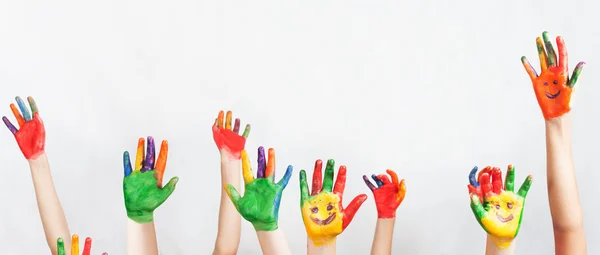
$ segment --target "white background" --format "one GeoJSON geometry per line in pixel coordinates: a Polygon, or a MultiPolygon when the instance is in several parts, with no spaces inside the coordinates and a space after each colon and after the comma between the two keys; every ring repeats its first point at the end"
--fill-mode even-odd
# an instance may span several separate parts
{"type": "MultiPolygon", "coordinates": [[[[51,1],[0,0],[0,94],[1,114],[12,117],[8,106],[16,95],[35,97],[47,129],[47,149],[54,178],[72,233],[94,238],[93,253],[126,254],[126,217],[122,195],[122,152],[135,151],[138,137],[152,135],[157,141],[169,139],[170,151],[165,180],[177,175],[181,179],[172,197],[154,213],[161,254],[211,254],[216,236],[220,186],[219,155],[212,139],[211,126],[219,110],[234,110],[234,116],[253,126],[247,146],[254,163],[258,145],[276,148],[279,178],[289,163],[294,166],[294,174],[283,196],[279,221],[294,254],[305,254],[306,236],[299,209],[299,170],[306,169],[310,177],[314,160],[332,158],[348,167],[345,202],[363,192],[370,196],[345,232],[338,237],[338,254],[368,254],[377,218],[373,197],[360,176],[394,169],[407,183],[407,196],[397,213],[393,254],[484,254],[485,235],[470,211],[467,187],[469,170],[475,165],[515,166],[519,186],[528,174],[535,175],[517,242],[517,254],[553,254],[553,236],[546,188],[544,122],[527,75],[519,60],[525,54],[539,71],[535,40],[545,30],[565,38],[569,52],[571,70],[579,60],[588,62],[578,82],[573,109],[574,157],[590,255],[600,253],[597,151],[600,109],[597,60],[600,56],[597,7],[594,1],[312,1],[166,1],[116,0],[94,1],[59,0],[51,1]]],[[[48,254],[28,167],[10,132],[3,127],[0,133],[0,165],[1,177],[0,244],[3,254],[48,254]]],[[[251,224],[244,221],[239,254],[260,254],[260,248],[251,224]]]]}

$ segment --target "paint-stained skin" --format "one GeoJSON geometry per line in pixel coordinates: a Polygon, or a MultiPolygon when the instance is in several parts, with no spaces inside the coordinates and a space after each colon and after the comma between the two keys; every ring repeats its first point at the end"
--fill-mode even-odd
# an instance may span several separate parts
{"type": "Polygon", "coordinates": [[[278,229],[278,214],[282,193],[288,183],[293,171],[293,167],[289,165],[284,175],[278,183],[274,183],[275,171],[275,151],[271,147],[268,151],[268,159],[265,159],[265,154],[263,146],[258,148],[258,165],[257,178],[254,179],[249,158],[246,150],[241,150],[242,170],[245,186],[245,193],[242,198],[238,192],[232,185],[228,184],[224,185],[225,190],[234,205],[243,218],[252,223],[257,231],[273,231],[278,229]]]}
{"type": "MultiPolygon", "coordinates": [[[[79,236],[77,235],[72,235],[71,255],[79,255],[79,236]]],[[[91,255],[92,241],[91,237],[87,237],[85,241],[83,251],[80,255],[91,255]]],[[[58,245],[57,251],[58,255],[66,255],[66,251],[64,246],[64,242],[62,238],[58,238],[57,241],[57,247],[58,245]]],[[[103,255],[107,255],[109,254],[105,252],[101,254],[103,255]]]]}
{"type": "Polygon", "coordinates": [[[509,165],[507,170],[506,179],[503,186],[502,177],[502,171],[496,167],[487,167],[482,170],[477,181],[474,177],[477,171],[477,167],[470,171],[468,188],[471,198],[471,208],[477,220],[485,231],[494,237],[497,246],[501,249],[509,247],[511,242],[518,234],[520,228],[525,200],[532,183],[532,175],[528,176],[516,194],[514,192],[514,187],[515,171],[513,166],[509,165]]]}
{"type": "Polygon", "coordinates": [[[31,109],[31,114],[27,106],[20,97],[15,97],[19,110],[15,104],[10,104],[10,108],[18,124],[19,128],[16,128],[6,116],[2,117],[3,121],[7,127],[13,134],[15,137],[19,147],[26,159],[31,160],[37,159],[40,155],[44,153],[45,143],[45,130],[43,122],[39,115],[39,112],[36,103],[32,97],[28,97],[28,102],[31,109]]]}
{"type": "Polygon", "coordinates": [[[389,169],[385,171],[391,176],[391,182],[387,175],[382,174],[378,175],[373,174],[372,177],[377,186],[370,182],[366,175],[363,175],[363,179],[365,183],[373,193],[378,214],[378,218],[395,218],[396,211],[404,199],[406,193],[406,189],[404,180],[399,181],[397,174],[393,171],[389,169]]]}
{"type": "Polygon", "coordinates": [[[536,42],[538,56],[540,60],[541,73],[539,76],[525,56],[521,58],[522,63],[532,81],[535,94],[545,119],[549,120],[563,115],[569,112],[571,108],[570,103],[573,89],[586,62],[579,62],[576,66],[571,77],[569,77],[568,64],[568,55],[564,40],[561,36],[556,38],[556,43],[558,51],[558,57],[555,51],[547,32],[543,32],[542,38],[537,37],[536,42]]]}
{"type": "Polygon", "coordinates": [[[249,135],[251,127],[247,124],[244,131],[242,135],[239,135],[240,123],[240,119],[235,119],[235,123],[232,129],[232,112],[230,111],[227,112],[226,117],[224,111],[220,111],[218,116],[215,120],[214,124],[212,128],[214,140],[217,146],[220,151],[225,152],[235,159],[240,159],[240,154],[243,149],[244,151],[246,140],[249,135]]]}
{"type": "Polygon", "coordinates": [[[162,143],[158,157],[155,164],[154,154],[155,148],[153,137],[148,137],[147,150],[148,154],[144,156],[144,138],[139,138],[135,165],[132,170],[129,153],[126,150],[123,155],[124,176],[123,183],[123,189],[125,201],[125,205],[128,217],[138,223],[150,223],[153,219],[153,214],[154,210],[164,203],[173,192],[179,179],[174,177],[163,187],[162,182],[167,160],[168,150],[168,143],[165,139],[162,143]]]}
{"type": "Polygon", "coordinates": [[[340,166],[335,184],[333,186],[335,160],[330,159],[327,163],[324,180],[322,183],[322,160],[316,160],[313,176],[312,194],[309,192],[305,169],[300,171],[301,206],[301,211],[307,234],[316,247],[329,244],[334,241],[337,236],[343,232],[350,223],[363,202],[367,199],[367,195],[361,194],[357,196],[344,208],[342,202],[346,179],[346,166],[340,166]]]}

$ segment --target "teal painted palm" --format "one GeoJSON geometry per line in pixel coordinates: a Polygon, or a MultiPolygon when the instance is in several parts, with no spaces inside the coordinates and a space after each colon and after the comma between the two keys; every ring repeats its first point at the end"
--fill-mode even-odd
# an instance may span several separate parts
{"type": "Polygon", "coordinates": [[[275,154],[273,149],[269,149],[269,156],[267,164],[265,161],[264,147],[259,147],[258,152],[258,170],[256,180],[253,176],[249,159],[246,150],[241,151],[242,167],[245,185],[245,193],[243,198],[232,185],[226,184],[225,189],[231,200],[242,217],[253,224],[254,228],[258,231],[272,231],[278,229],[278,214],[282,193],[290,179],[292,172],[292,165],[288,166],[287,170],[284,176],[278,183],[274,183],[275,165],[275,154]]]}
{"type": "Polygon", "coordinates": [[[123,159],[125,172],[125,176],[123,180],[123,189],[126,209],[128,217],[132,220],[138,223],[148,223],[153,221],[153,212],[168,199],[175,189],[178,179],[177,177],[173,177],[163,188],[162,184],[162,180],[166,164],[168,149],[168,145],[167,141],[162,141],[160,152],[155,166],[154,159],[155,152],[154,141],[152,137],[148,137],[147,153],[144,158],[144,139],[140,138],[138,142],[138,148],[136,156],[135,170],[132,170],[128,151],[124,152],[123,159]]]}

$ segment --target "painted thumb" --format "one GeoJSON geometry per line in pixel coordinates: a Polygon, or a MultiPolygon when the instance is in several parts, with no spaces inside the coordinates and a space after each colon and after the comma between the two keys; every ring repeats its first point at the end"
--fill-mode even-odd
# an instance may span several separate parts
{"type": "Polygon", "coordinates": [[[178,183],[179,179],[178,177],[174,177],[169,180],[169,181],[162,189],[164,199],[162,200],[166,200],[174,191],[177,183],[178,183]]]}

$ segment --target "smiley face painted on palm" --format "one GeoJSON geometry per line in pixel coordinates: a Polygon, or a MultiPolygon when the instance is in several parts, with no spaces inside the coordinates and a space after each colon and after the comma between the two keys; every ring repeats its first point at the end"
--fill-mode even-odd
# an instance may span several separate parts
{"type": "Polygon", "coordinates": [[[313,227],[320,228],[320,231],[326,232],[330,234],[338,234],[342,232],[342,222],[343,216],[340,212],[339,203],[339,197],[332,193],[326,192],[318,195],[312,199],[304,202],[302,209],[304,217],[308,217],[304,221],[308,220],[315,224],[313,227]]]}
{"type": "Polygon", "coordinates": [[[486,210],[487,212],[481,220],[485,229],[499,237],[514,237],[518,229],[522,211],[524,199],[511,192],[502,191],[501,194],[495,194],[490,196],[486,199],[486,210]]]}

